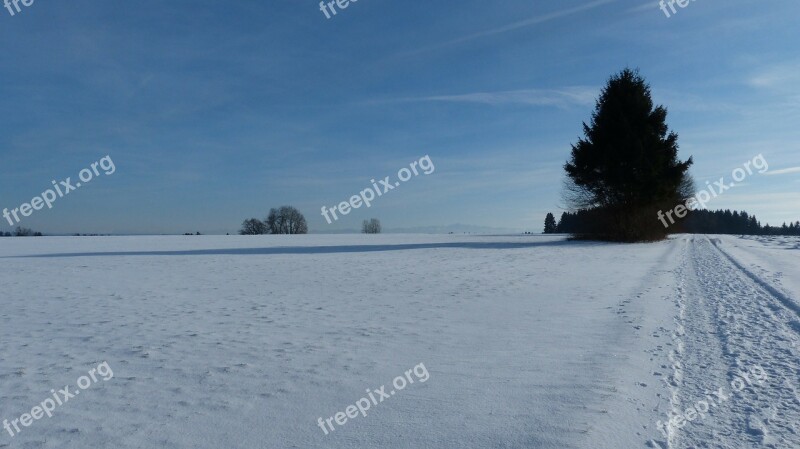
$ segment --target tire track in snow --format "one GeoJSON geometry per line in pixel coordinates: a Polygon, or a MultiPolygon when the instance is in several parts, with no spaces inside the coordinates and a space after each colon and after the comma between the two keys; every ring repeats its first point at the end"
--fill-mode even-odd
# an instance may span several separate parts
{"type": "MultiPolygon", "coordinates": [[[[685,267],[683,263],[678,266],[675,272],[677,285],[676,287],[677,293],[675,300],[678,312],[677,316],[674,318],[675,328],[671,335],[673,348],[669,351],[668,356],[670,367],[672,371],[670,375],[664,378],[664,382],[669,390],[670,416],[677,410],[680,404],[679,392],[683,377],[683,370],[681,361],[684,348],[684,343],[683,338],[685,334],[685,330],[683,323],[685,318],[686,304],[686,293],[685,288],[686,280],[685,267]]],[[[666,446],[671,447],[675,434],[667,427],[665,427],[666,439],[666,446]]],[[[688,247],[686,239],[681,239],[681,259],[685,260],[688,247]]]]}
{"type": "Polygon", "coordinates": [[[798,393],[798,372],[800,356],[797,333],[792,324],[796,319],[796,311],[786,306],[786,300],[725,255],[707,238],[694,237],[685,261],[685,275],[688,282],[685,315],[682,321],[684,350],[675,352],[682,375],[673,390],[673,410],[679,413],[698,401],[705,399],[708,393],[724,386],[731,398],[720,403],[705,416],[676,429],[669,439],[669,447],[692,448],[800,447],[800,397],[798,393]],[[769,378],[762,386],[754,383],[738,393],[731,393],[730,382],[741,373],[756,365],[763,367],[769,378]]]}
{"type": "Polygon", "coordinates": [[[777,299],[787,308],[795,312],[795,313],[800,318],[800,304],[784,293],[774,287],[768,282],[762,279],[731,256],[721,248],[721,239],[710,239],[715,248],[735,266],[756,283],[773,295],[777,299]]]}
{"type": "MultiPolygon", "coordinates": [[[[670,398],[671,410],[670,417],[680,415],[698,399],[702,399],[704,395],[695,398],[686,395],[686,391],[700,390],[704,392],[706,387],[696,385],[695,379],[701,378],[708,383],[723,383],[725,379],[711,378],[701,372],[725,372],[725,367],[719,362],[723,359],[724,347],[723,342],[716,338],[708,337],[717,334],[715,323],[718,319],[708,306],[706,296],[697,292],[698,281],[695,274],[697,270],[693,257],[696,243],[692,237],[687,237],[682,240],[682,263],[676,272],[677,290],[676,302],[678,313],[675,319],[675,329],[672,335],[673,347],[668,356],[672,369],[672,375],[665,381],[671,392],[670,398]],[[697,328],[705,329],[698,333],[697,328]]],[[[684,447],[677,442],[681,429],[668,428],[667,447],[684,447]]],[[[710,435],[702,435],[706,439],[710,439],[710,435]]]]}

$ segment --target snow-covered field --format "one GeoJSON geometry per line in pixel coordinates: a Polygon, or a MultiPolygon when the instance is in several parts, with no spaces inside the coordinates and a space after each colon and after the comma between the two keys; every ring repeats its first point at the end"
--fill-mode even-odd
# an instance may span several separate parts
{"type": "Polygon", "coordinates": [[[565,241],[562,237],[525,236],[313,235],[308,236],[63,237],[0,240],[0,419],[18,422],[19,432],[0,430],[0,448],[483,448],[800,448],[800,240],[788,238],[740,238],[729,236],[679,236],[661,243],[625,245],[565,241]],[[388,394],[397,375],[417,380],[366,411],[325,435],[318,420],[328,420],[385,384],[388,394]],[[50,418],[18,420],[66,385],[79,394],[54,409],[50,418]],[[75,382],[106,361],[114,376],[81,390],[75,382]],[[657,429],[672,413],[693,418],[680,428],[657,429]],[[403,374],[422,364],[429,378],[423,383],[417,373],[403,374]],[[722,387],[727,399],[712,395],[722,387]]]}

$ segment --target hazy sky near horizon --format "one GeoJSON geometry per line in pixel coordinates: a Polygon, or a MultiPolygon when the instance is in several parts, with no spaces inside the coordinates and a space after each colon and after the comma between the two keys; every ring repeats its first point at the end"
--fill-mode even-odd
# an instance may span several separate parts
{"type": "MultiPolygon", "coordinates": [[[[800,219],[800,29],[798,0],[694,1],[668,19],[655,1],[593,0],[414,2],[359,0],[328,20],[315,0],[123,2],[37,0],[14,15],[0,8],[0,95],[0,208],[16,208],[51,187],[51,180],[76,179],[80,170],[109,154],[117,172],[96,179],[21,221],[21,225],[48,233],[129,233],[236,232],[244,218],[265,217],[269,208],[291,203],[305,214],[313,233],[358,228],[364,218],[378,217],[388,229],[460,223],[540,232],[546,212],[560,212],[563,166],[608,76],[628,66],[638,68],[652,86],[655,101],[669,108],[668,124],[680,135],[681,158],[694,157],[693,174],[699,187],[724,177],[761,153],[769,163],[770,174],[755,174],[708,204],[709,208],[745,209],[771,224],[800,219]],[[329,226],[319,210],[338,203],[428,154],[436,172],[418,176],[329,226]]],[[[12,229],[3,218],[0,230],[12,229]]]]}

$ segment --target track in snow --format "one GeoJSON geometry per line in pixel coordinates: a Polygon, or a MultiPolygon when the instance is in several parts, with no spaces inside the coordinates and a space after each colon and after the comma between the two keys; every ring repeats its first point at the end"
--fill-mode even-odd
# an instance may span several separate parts
{"type": "Polygon", "coordinates": [[[798,314],[791,301],[763,280],[746,270],[718,246],[719,240],[698,236],[680,238],[683,252],[683,262],[677,272],[679,313],[676,318],[675,345],[670,357],[673,364],[673,373],[668,382],[672,392],[672,411],[684,415],[686,410],[701,401],[716,400],[705,417],[698,417],[681,428],[671,430],[668,440],[670,448],[742,448],[753,447],[800,448],[800,349],[797,324],[798,314]],[[746,386],[739,392],[734,392],[731,382],[744,378],[743,373],[748,375],[750,382],[735,384],[746,386]],[[753,372],[760,374],[759,367],[766,373],[766,381],[758,382],[753,372]],[[713,392],[720,389],[727,400],[721,400],[713,392]]]}

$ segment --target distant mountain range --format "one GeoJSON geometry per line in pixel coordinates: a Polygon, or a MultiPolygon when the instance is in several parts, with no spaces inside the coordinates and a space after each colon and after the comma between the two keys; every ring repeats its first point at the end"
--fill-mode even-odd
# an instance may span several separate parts
{"type": "MultiPolygon", "coordinates": [[[[520,229],[480,226],[460,224],[454,224],[445,226],[427,226],[400,228],[385,228],[383,233],[433,234],[447,234],[451,233],[456,234],[514,234],[523,233],[520,229]]],[[[318,234],[334,234],[357,233],[361,230],[353,229],[348,230],[340,230],[327,232],[315,230],[310,233],[318,234]]]]}

